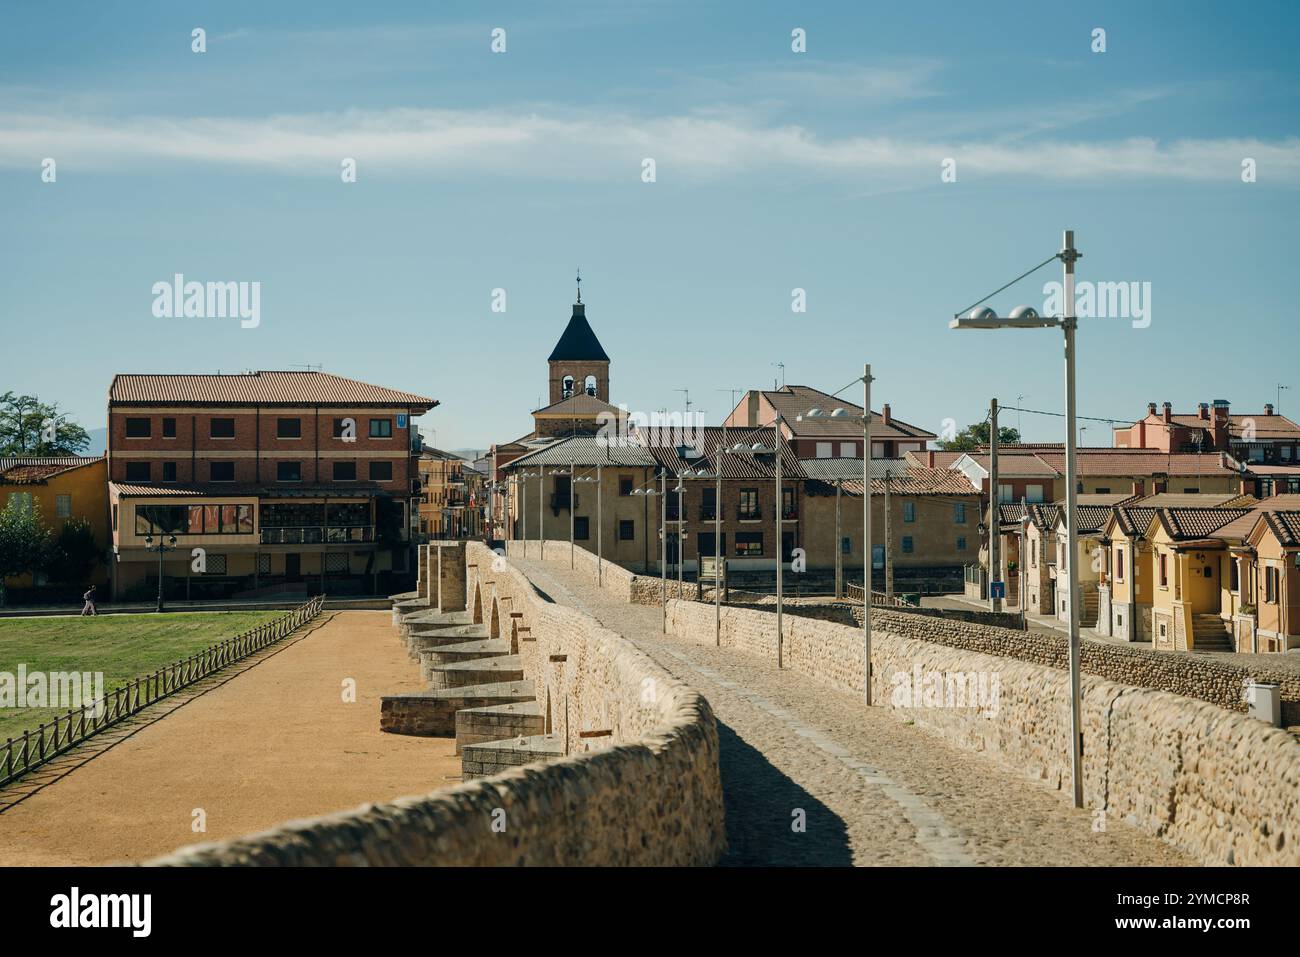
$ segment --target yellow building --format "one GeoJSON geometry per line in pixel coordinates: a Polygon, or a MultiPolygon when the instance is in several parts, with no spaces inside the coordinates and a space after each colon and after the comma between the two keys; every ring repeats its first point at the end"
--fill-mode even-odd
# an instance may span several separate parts
{"type": "Polygon", "coordinates": [[[1239,581],[1242,587],[1242,603],[1238,610],[1234,624],[1239,651],[1282,652],[1300,648],[1300,509],[1261,512],[1247,536],[1241,556],[1242,566],[1239,581]]]}
{"type": "MultiPolygon", "coordinates": [[[[0,458],[0,508],[16,502],[19,507],[34,509],[56,537],[68,521],[80,518],[88,523],[98,545],[106,551],[110,543],[107,496],[107,467],[105,457],[38,457],[0,458]]],[[[35,583],[31,574],[6,579],[6,588],[21,588],[44,584],[43,576],[38,574],[35,583]]],[[[108,564],[102,558],[91,572],[90,583],[102,585],[108,581],[108,564]]]]}
{"type": "Polygon", "coordinates": [[[1154,576],[1153,552],[1145,536],[1156,511],[1161,508],[1200,508],[1249,507],[1255,503],[1252,497],[1229,493],[1180,494],[1163,493],[1125,503],[1114,508],[1101,531],[1101,543],[1105,551],[1104,569],[1098,589],[1097,633],[1132,641],[1151,641],[1154,576]]]}

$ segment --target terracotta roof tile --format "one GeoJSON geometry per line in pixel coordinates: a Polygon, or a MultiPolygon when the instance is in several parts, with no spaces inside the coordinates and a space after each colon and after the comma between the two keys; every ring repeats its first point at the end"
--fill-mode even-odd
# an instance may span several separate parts
{"type": "Polygon", "coordinates": [[[252,404],[372,406],[401,406],[426,411],[438,405],[438,401],[427,397],[374,385],[321,372],[299,371],[264,371],[260,372],[229,374],[118,374],[110,387],[110,404],[185,404],[247,405],[252,404]]]}

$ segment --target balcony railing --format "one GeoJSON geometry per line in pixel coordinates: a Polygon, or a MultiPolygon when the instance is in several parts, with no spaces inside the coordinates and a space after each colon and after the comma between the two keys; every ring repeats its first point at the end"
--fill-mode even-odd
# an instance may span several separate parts
{"type": "Polygon", "coordinates": [[[757,520],[762,519],[762,514],[761,509],[754,509],[752,510],[742,510],[738,511],[738,520],[744,521],[757,520]]]}
{"type": "Polygon", "coordinates": [[[782,519],[797,519],[798,515],[798,509],[794,506],[782,506],[782,519]]]}
{"type": "Polygon", "coordinates": [[[705,521],[714,521],[716,516],[716,508],[712,505],[701,505],[699,513],[700,520],[705,521]]]}
{"type": "Polygon", "coordinates": [[[371,525],[354,525],[352,526],[332,526],[262,527],[261,532],[261,544],[333,544],[366,543],[375,541],[375,527],[371,525]]]}

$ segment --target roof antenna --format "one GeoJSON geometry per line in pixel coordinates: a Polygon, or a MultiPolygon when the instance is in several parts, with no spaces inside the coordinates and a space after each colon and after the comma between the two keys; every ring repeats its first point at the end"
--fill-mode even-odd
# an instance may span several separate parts
{"type": "Polygon", "coordinates": [[[581,282],[580,267],[578,267],[576,280],[577,284],[577,304],[582,304],[581,295],[581,282]]]}
{"type": "MultiPolygon", "coordinates": [[[[781,376],[780,389],[785,389],[785,364],[779,361],[773,363],[773,366],[778,367],[781,371],[781,376]]],[[[778,388],[776,385],[774,379],[774,391],[778,388]]]]}

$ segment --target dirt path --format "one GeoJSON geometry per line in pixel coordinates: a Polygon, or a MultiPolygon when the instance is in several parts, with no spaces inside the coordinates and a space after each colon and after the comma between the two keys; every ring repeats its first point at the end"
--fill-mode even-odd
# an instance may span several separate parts
{"type": "Polygon", "coordinates": [[[729,850],[725,865],[1174,865],[1194,863],[1172,847],[1127,825],[1111,821],[1103,832],[1093,832],[1091,812],[1072,808],[1060,793],[1023,778],[986,755],[962,751],[922,729],[904,723],[887,708],[866,708],[859,698],[790,671],[775,671],[771,662],[739,651],[686,642],[662,634],[660,608],[620,603],[562,564],[512,559],[552,600],[582,609],[621,634],[709,699],[718,721],[729,850]],[[807,826],[796,831],[794,819],[807,826]]]}
{"type": "Polygon", "coordinates": [[[304,637],[296,636],[150,710],[0,792],[0,865],[104,864],[145,860],[187,844],[239,836],[283,822],[446,787],[459,782],[460,765],[451,739],[413,738],[379,732],[379,698],[384,694],[422,688],[417,669],[397,640],[388,611],[343,611],[330,614],[304,637]],[[343,702],[343,681],[355,679],[355,703],[343,702]],[[191,830],[196,808],[206,814],[206,833],[191,830]]]}

